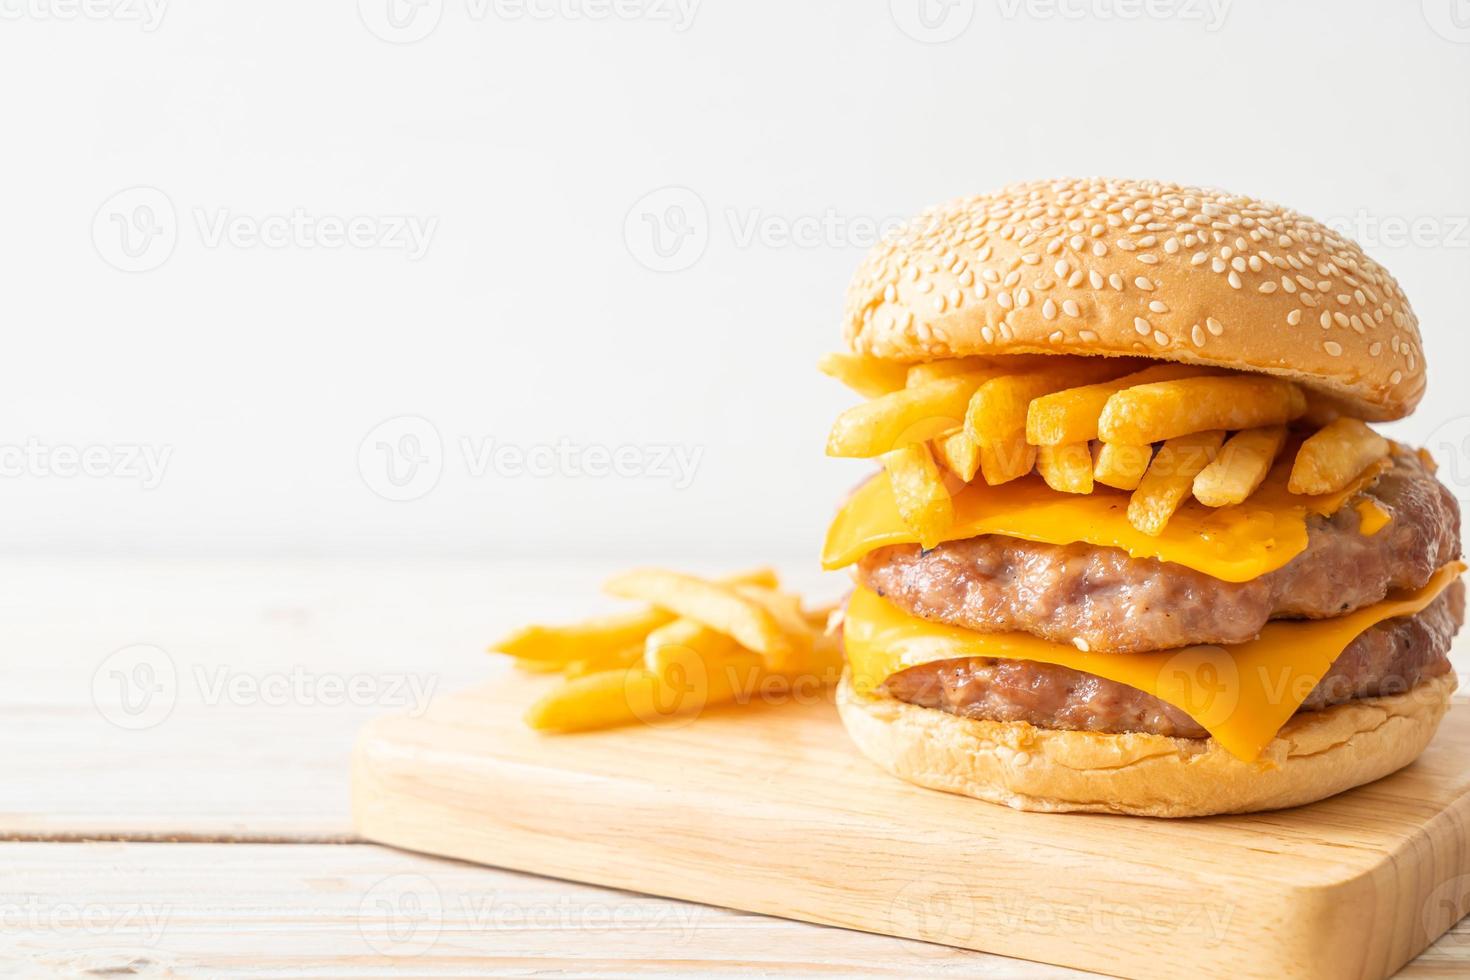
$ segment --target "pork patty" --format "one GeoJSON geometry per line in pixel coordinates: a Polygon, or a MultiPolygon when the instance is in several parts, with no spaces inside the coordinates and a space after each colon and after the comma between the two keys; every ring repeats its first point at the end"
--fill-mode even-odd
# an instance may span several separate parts
{"type": "MultiPolygon", "coordinates": [[[[1112,733],[1146,732],[1175,737],[1202,738],[1208,733],[1183,711],[1133,687],[1062,666],[1017,660],[974,658],[929,663],[896,673],[885,682],[886,692],[900,700],[970,718],[1009,722],[1025,722],[1044,728],[1112,733]]],[[[1458,579],[1418,615],[1386,620],[1363,632],[1347,647],[1297,710],[1314,711],[1357,698],[1398,694],[1451,670],[1447,652],[1464,616],[1465,589],[1458,579]]]]}
{"type": "Polygon", "coordinates": [[[1436,569],[1460,556],[1460,517],[1457,501],[1415,455],[1405,454],[1365,494],[1393,517],[1373,536],[1359,533],[1359,514],[1351,503],[1330,517],[1312,517],[1307,548],[1280,569],[1244,583],[1226,582],[1177,564],[1131,557],[1120,549],[1082,544],[1053,545],[991,535],[944,543],[925,553],[916,545],[889,546],[866,555],[857,568],[864,585],[913,615],[982,632],[1021,631],[1096,651],[1137,652],[1204,643],[1230,644],[1250,640],[1271,618],[1330,618],[1382,600],[1391,589],[1422,587],[1436,569]]]}

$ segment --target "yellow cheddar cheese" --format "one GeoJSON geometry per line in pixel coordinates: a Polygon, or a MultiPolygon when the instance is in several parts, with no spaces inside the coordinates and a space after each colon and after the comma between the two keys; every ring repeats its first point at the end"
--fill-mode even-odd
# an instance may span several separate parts
{"type": "MultiPolygon", "coordinates": [[[[1097,485],[1092,494],[1069,494],[1052,490],[1036,474],[997,486],[973,481],[953,496],[954,519],[942,540],[958,540],[991,533],[1052,544],[1079,542],[1122,549],[1135,558],[1151,558],[1177,563],[1225,581],[1244,582],[1281,567],[1306,548],[1308,517],[1332,514],[1391,465],[1386,459],[1375,464],[1341,492],[1317,496],[1294,495],[1286,487],[1292,465],[1289,458],[1278,464],[1256,492],[1242,504],[1212,509],[1192,499],[1181,506],[1158,536],[1146,535],[1127,521],[1128,493],[1097,485]]],[[[901,519],[887,479],[874,479],[861,486],[844,504],[830,525],[823,550],[823,566],[830,570],[849,566],[871,551],[890,545],[917,543],[917,535],[901,519]]]]}

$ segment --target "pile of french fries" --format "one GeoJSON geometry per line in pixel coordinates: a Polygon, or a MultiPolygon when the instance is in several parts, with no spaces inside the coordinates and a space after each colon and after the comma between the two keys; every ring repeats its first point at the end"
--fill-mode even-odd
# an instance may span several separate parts
{"type": "Polygon", "coordinates": [[[710,706],[808,694],[833,685],[841,673],[840,640],[826,628],[833,609],[805,609],[799,596],[782,590],[775,572],[761,568],[714,581],[665,569],[642,569],[619,574],[604,584],[608,593],[648,604],[640,610],[557,626],[534,625],[520,629],[490,648],[507,655],[524,671],[561,674],[562,681],[530,708],[525,721],[535,729],[566,732],[690,717],[710,706]]]}
{"type": "MultiPolygon", "coordinates": [[[[988,485],[1003,484],[1035,472],[1056,492],[1087,494],[1099,484],[1131,492],[1127,518],[1136,529],[1156,537],[1190,495],[1209,508],[1243,503],[1261,485],[1289,440],[1288,426],[1308,414],[1308,397],[1298,385],[1284,379],[1197,366],[1117,358],[1029,355],[957,358],[910,365],[843,353],[823,357],[819,369],[870,399],[839,415],[828,438],[828,455],[880,459],[889,476],[899,513],[926,549],[941,541],[953,520],[952,496],[978,476],[988,485]]],[[[1390,451],[1390,443],[1357,419],[1337,418],[1300,442],[1287,486],[1294,495],[1337,493],[1390,451]]]]}

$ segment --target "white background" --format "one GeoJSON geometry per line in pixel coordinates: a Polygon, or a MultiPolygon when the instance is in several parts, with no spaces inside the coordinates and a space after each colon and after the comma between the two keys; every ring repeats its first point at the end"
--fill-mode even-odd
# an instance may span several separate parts
{"type": "Polygon", "coordinates": [[[950,197],[1040,175],[1129,175],[1217,185],[1279,201],[1354,229],[1403,282],[1423,323],[1432,379],[1421,413],[1394,430],[1405,438],[1459,439],[1465,426],[1470,284],[1470,5],[1463,0],[1381,3],[1154,0],[1141,11],[1127,0],[862,2],[578,0],[354,0],[225,2],[0,0],[5,384],[0,385],[0,444],[42,454],[0,477],[0,544],[6,551],[191,555],[745,555],[812,561],[832,504],[864,467],[822,457],[825,427],[852,397],[812,369],[818,354],[839,345],[842,289],[878,224],[950,197]],[[168,460],[161,474],[58,475],[53,461],[92,446],[114,461],[135,447],[168,460]],[[331,247],[329,228],[266,246],[248,235],[296,212],[314,221],[365,218],[363,242],[331,247]],[[550,476],[474,458],[486,446],[563,447],[550,476]],[[657,466],[660,446],[698,455],[691,481],[657,466]],[[427,460],[404,486],[387,482],[388,453],[427,460]],[[593,477],[579,471],[621,445],[628,474],[593,477]],[[409,254],[395,230],[405,216],[428,233],[423,255],[409,254]],[[663,258],[653,248],[650,220],[683,244],[663,258]]]}

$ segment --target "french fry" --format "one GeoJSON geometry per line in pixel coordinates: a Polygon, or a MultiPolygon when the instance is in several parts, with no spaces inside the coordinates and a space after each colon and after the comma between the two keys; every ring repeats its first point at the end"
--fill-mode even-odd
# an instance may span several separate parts
{"type": "Polygon", "coordinates": [[[1217,429],[1236,430],[1282,424],[1301,416],[1306,410],[1306,397],[1297,385],[1276,377],[1238,375],[1201,377],[1139,385],[1119,391],[1107,400],[1099,420],[1098,433],[1104,441],[1137,444],[1157,442],[1188,434],[1217,429]]]}
{"type": "Polygon", "coordinates": [[[1128,521],[1139,531],[1152,536],[1160,535],[1174,513],[1190,493],[1195,476],[1214,459],[1224,438],[1222,429],[1179,436],[1165,442],[1156,455],[1130,499],[1127,512],[1128,521]]]}
{"type": "Polygon", "coordinates": [[[1193,479],[1193,495],[1202,503],[1211,507],[1220,507],[1241,503],[1256,490],[1269,472],[1286,439],[1287,427],[1278,425],[1244,430],[1233,435],[1224,444],[1216,458],[1193,479]]]}
{"type": "Polygon", "coordinates": [[[1366,467],[1388,455],[1390,448],[1389,441],[1376,433],[1360,420],[1340,417],[1306,439],[1297,453],[1288,482],[1290,493],[1312,495],[1336,492],[1349,485],[1366,467]]]}
{"type": "Polygon", "coordinates": [[[648,634],[642,652],[643,666],[652,673],[661,674],[677,663],[685,663],[690,656],[701,657],[706,664],[712,663],[735,651],[738,647],[732,638],[693,620],[680,618],[662,626],[648,634]]]}
{"type": "Polygon", "coordinates": [[[876,397],[904,388],[908,368],[904,364],[858,355],[839,353],[827,353],[818,360],[818,368],[821,372],[841,382],[851,389],[868,398],[876,397]]]}
{"type": "MultiPolygon", "coordinates": [[[[630,648],[641,648],[647,634],[676,618],[669,612],[654,608],[591,618],[576,623],[563,625],[530,625],[517,630],[490,646],[490,651],[503,653],[515,658],[516,665],[531,672],[549,672],[561,669],[574,662],[617,664],[618,655],[630,648]]],[[[768,568],[758,568],[719,579],[725,585],[755,585],[776,589],[779,583],[775,572],[768,568]]]]}
{"type": "Polygon", "coordinates": [[[638,646],[649,632],[671,621],[674,617],[669,613],[655,608],[635,612],[596,617],[572,624],[555,626],[532,625],[521,628],[491,646],[490,650],[510,655],[524,664],[537,662],[560,666],[579,659],[592,659],[613,655],[631,646],[638,646]]]}
{"type": "Polygon", "coordinates": [[[1037,448],[1036,468],[1049,487],[1060,492],[1086,494],[1093,492],[1094,476],[1094,464],[1090,443],[1083,441],[1059,445],[1043,445],[1037,448]]]}
{"type": "Polygon", "coordinates": [[[1119,489],[1131,491],[1137,488],[1150,462],[1153,452],[1152,444],[1137,445],[1105,442],[1100,445],[1094,468],[1094,478],[1096,482],[1119,489]]]}
{"type": "Polygon", "coordinates": [[[930,382],[923,385],[894,392],[855,406],[840,414],[830,431],[826,451],[829,456],[871,458],[904,446],[929,440],[960,425],[971,396],[979,385],[994,374],[994,369],[984,369],[930,382]]]}
{"type": "Polygon", "coordinates": [[[1026,443],[1023,434],[1018,432],[1003,443],[979,447],[980,471],[987,484],[998,485],[1014,480],[1031,472],[1037,459],[1037,448],[1026,443]]]}
{"type": "Polygon", "coordinates": [[[697,622],[732,637],[742,646],[774,661],[790,653],[791,643],[772,614],[759,603],[741,594],[732,586],[681,573],[657,569],[642,569],[619,574],[605,583],[605,590],[613,595],[643,600],[660,609],[697,622]]]}
{"type": "Polygon", "coordinates": [[[524,672],[534,674],[562,673],[571,665],[580,661],[572,661],[565,664],[558,661],[538,660],[526,658],[512,658],[511,662],[513,666],[524,672]]]}
{"type": "Polygon", "coordinates": [[[677,716],[697,713],[706,707],[738,700],[761,675],[761,659],[753,653],[736,651],[706,669],[695,659],[678,660],[662,673],[654,673],[642,667],[604,671],[565,681],[533,704],[524,718],[529,727],[545,731],[574,732],[634,723],[653,723],[677,716]]]}
{"type": "Polygon", "coordinates": [[[802,609],[800,598],[796,595],[754,586],[738,586],[737,591],[760,604],[774,616],[790,641],[790,650],[784,655],[766,660],[766,667],[773,671],[786,673],[807,671],[819,666],[819,661],[812,659],[821,641],[821,629],[812,627],[802,609]]]}
{"type": "Polygon", "coordinates": [[[1208,374],[1213,369],[1179,364],[1157,364],[1106,382],[1065,389],[1033,399],[1028,406],[1026,424],[1027,442],[1039,446],[1078,443],[1097,439],[1099,418],[1107,401],[1114,394],[1131,386],[1181,379],[1208,374]]]}
{"type": "MultiPolygon", "coordinates": [[[[612,669],[631,667],[640,661],[643,651],[642,645],[633,645],[610,655],[572,660],[561,670],[565,677],[574,678],[612,669]]],[[[665,629],[672,623],[658,628],[665,629]]],[[[519,665],[526,661],[517,661],[519,665]]]]}
{"type": "Polygon", "coordinates": [[[1019,434],[1024,441],[1029,406],[1032,400],[1063,389],[1110,380],[1128,372],[1137,363],[1128,359],[1093,358],[1059,358],[1060,363],[1050,367],[1039,366],[1024,373],[1005,374],[988,379],[976,389],[967,406],[964,417],[966,431],[983,447],[1008,443],[1019,434]]]}
{"type": "Polygon", "coordinates": [[[919,536],[921,546],[926,549],[936,546],[953,521],[953,505],[948,491],[927,446],[920,444],[898,449],[883,455],[883,464],[888,473],[896,506],[905,524],[919,536]]]}
{"type": "Polygon", "coordinates": [[[980,465],[980,448],[962,427],[934,439],[931,445],[935,460],[965,483],[973,480],[980,465]]]}
{"type": "Polygon", "coordinates": [[[908,366],[904,386],[912,388],[934,381],[984,370],[994,366],[990,358],[975,356],[945,359],[917,364],[908,366]]]}

